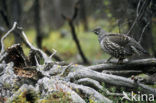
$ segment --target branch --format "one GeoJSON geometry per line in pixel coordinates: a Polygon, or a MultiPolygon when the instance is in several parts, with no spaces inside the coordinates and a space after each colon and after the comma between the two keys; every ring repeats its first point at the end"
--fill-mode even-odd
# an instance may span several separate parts
{"type": "Polygon", "coordinates": [[[150,20],[145,26],[143,29],[140,37],[138,43],[141,43],[143,36],[143,34],[146,29],[150,23],[150,20]]]}
{"type": "Polygon", "coordinates": [[[112,101],[105,97],[101,94],[95,90],[89,87],[81,85],[78,85],[73,83],[69,83],[69,86],[77,92],[80,93],[78,92],[82,92],[85,96],[86,94],[88,98],[89,97],[95,99],[96,102],[100,102],[101,103],[101,102],[108,103],[112,103],[112,101]]]}
{"type": "Polygon", "coordinates": [[[78,14],[79,8],[80,0],[79,0],[75,3],[74,8],[74,13],[72,18],[71,21],[74,21],[76,18],[78,14]]]}
{"type": "Polygon", "coordinates": [[[139,14],[139,9],[141,1],[142,0],[139,0],[139,2],[137,6],[136,14],[136,18],[135,19],[128,32],[127,33],[128,37],[130,34],[130,33],[134,27],[138,19],[140,12],[139,14]]]}
{"type": "Polygon", "coordinates": [[[133,75],[137,75],[143,73],[141,70],[103,70],[102,73],[110,74],[122,76],[127,77],[129,77],[133,75]]]}
{"type": "Polygon", "coordinates": [[[110,63],[106,63],[90,66],[89,66],[86,68],[93,70],[98,71],[102,72],[100,71],[107,70],[142,70],[142,71],[146,69],[147,71],[150,70],[150,69],[147,70],[146,67],[150,68],[151,67],[156,67],[156,58],[149,58],[147,59],[133,60],[134,61],[125,62],[122,64],[110,63]]]}
{"type": "Polygon", "coordinates": [[[62,15],[63,18],[68,21],[68,23],[70,27],[73,39],[74,40],[80,55],[83,61],[83,63],[88,64],[89,64],[89,62],[85,55],[84,54],[83,50],[82,49],[79,41],[77,36],[75,28],[74,23],[73,23],[77,16],[78,12],[78,8],[79,0],[78,1],[75,5],[74,9],[74,13],[72,17],[73,18],[69,18],[64,15],[62,15]]]}
{"type": "Polygon", "coordinates": [[[30,49],[38,52],[41,54],[44,60],[45,65],[47,63],[52,63],[52,61],[50,57],[48,55],[47,57],[47,53],[46,55],[42,50],[35,47],[30,43],[24,31],[20,28],[18,28],[21,32],[26,42],[26,43],[30,49]]]}
{"type": "Polygon", "coordinates": [[[51,58],[58,52],[54,49],[53,48],[53,52],[50,56],[50,58],[51,58]]]}
{"type": "Polygon", "coordinates": [[[72,80],[70,81],[83,78],[90,78],[100,82],[103,82],[114,85],[127,87],[130,88],[134,88],[136,89],[141,88],[141,90],[142,92],[152,94],[156,96],[156,89],[154,89],[143,84],[135,81],[128,78],[123,77],[119,76],[112,75],[108,74],[101,73],[94,71],[91,70],[86,68],[83,68],[83,69],[75,71],[76,72],[71,73],[67,76],[68,80],[72,80]]]}
{"type": "Polygon", "coordinates": [[[80,84],[94,88],[96,90],[101,90],[101,91],[106,93],[107,95],[116,96],[123,96],[123,94],[121,93],[112,93],[106,89],[104,87],[103,89],[103,85],[102,87],[99,82],[95,80],[88,78],[82,78],[84,79],[80,79],[76,82],[78,82],[78,84],[80,84]]]}
{"type": "MultiPolygon", "coordinates": [[[[53,53],[45,47],[43,47],[43,51],[49,56],[53,53]]],[[[62,58],[61,58],[57,55],[55,54],[53,57],[55,60],[61,62],[59,61],[63,61],[62,58]]]]}
{"type": "Polygon", "coordinates": [[[99,89],[98,90],[106,91],[105,92],[107,91],[102,87],[98,81],[88,78],[83,78],[81,79],[77,80],[79,81],[75,81],[79,84],[80,84],[94,88],[95,90],[99,89]]]}
{"type": "Polygon", "coordinates": [[[64,76],[64,77],[68,75],[69,74],[69,70],[68,69],[74,64],[70,63],[68,66],[63,69],[61,74],[60,75],[60,76],[64,76]]]}
{"type": "Polygon", "coordinates": [[[134,21],[126,35],[130,35],[130,33],[139,19],[141,18],[145,11],[147,7],[150,3],[150,1],[148,0],[144,0],[143,5],[142,3],[141,8],[140,5],[142,0],[139,0],[137,7],[136,13],[136,17],[134,21]],[[138,9],[140,8],[140,10],[138,9]]]}
{"type": "Polygon", "coordinates": [[[14,22],[13,26],[12,27],[1,39],[1,50],[0,54],[1,56],[3,52],[4,54],[5,48],[4,43],[3,42],[6,37],[16,28],[17,22],[14,22]]]}

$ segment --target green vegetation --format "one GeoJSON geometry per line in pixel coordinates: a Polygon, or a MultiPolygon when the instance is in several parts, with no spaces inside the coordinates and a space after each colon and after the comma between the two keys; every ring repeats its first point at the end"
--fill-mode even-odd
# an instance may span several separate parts
{"type": "Polygon", "coordinates": [[[19,95],[10,102],[11,103],[37,103],[38,99],[39,99],[38,96],[38,95],[35,91],[31,90],[27,90],[25,91],[21,91],[19,95]]]}
{"type": "Polygon", "coordinates": [[[40,95],[34,91],[32,90],[27,90],[19,93],[21,94],[19,95],[10,102],[11,103],[71,103],[72,100],[70,98],[70,94],[60,91],[54,92],[50,94],[46,97],[43,99],[41,99],[40,95]]]}
{"type": "Polygon", "coordinates": [[[48,98],[44,100],[40,103],[69,103],[73,100],[70,99],[70,94],[60,91],[56,92],[55,92],[51,94],[47,97],[48,98]]]}

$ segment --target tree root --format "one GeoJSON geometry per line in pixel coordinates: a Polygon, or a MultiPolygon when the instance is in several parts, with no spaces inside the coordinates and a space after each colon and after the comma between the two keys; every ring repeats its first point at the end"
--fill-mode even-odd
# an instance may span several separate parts
{"type": "Polygon", "coordinates": [[[92,88],[81,85],[78,85],[73,83],[69,83],[70,87],[79,93],[80,92],[86,96],[92,98],[94,101],[99,102],[112,103],[112,101],[105,97],[101,94],[92,88]]]}
{"type": "MultiPolygon", "coordinates": [[[[55,53],[55,49],[53,55],[49,56],[40,49],[33,46],[28,40],[25,33],[22,29],[18,28],[21,32],[24,38],[26,43],[31,50],[34,51],[32,55],[33,59],[27,61],[27,58],[23,57],[24,53],[18,52],[21,55],[17,55],[17,52],[13,52],[9,58],[10,53],[10,52],[5,51],[4,46],[3,40],[16,28],[16,23],[14,23],[13,27],[2,37],[1,41],[2,47],[0,55],[0,64],[4,70],[1,70],[0,75],[0,83],[7,86],[15,91],[8,100],[12,100],[16,97],[20,90],[22,91],[26,88],[28,89],[32,89],[40,94],[39,101],[45,100],[47,96],[53,94],[53,92],[60,91],[66,94],[70,94],[70,99],[75,103],[87,103],[86,99],[90,101],[94,101],[100,103],[102,102],[107,103],[112,103],[113,101],[103,95],[103,93],[98,92],[98,90],[102,91],[108,96],[122,96],[125,94],[119,93],[112,93],[101,85],[102,82],[117,86],[138,90],[141,88],[141,92],[152,94],[156,97],[156,89],[150,87],[142,83],[137,79],[125,78],[130,73],[134,75],[136,72],[136,75],[144,72],[149,73],[152,71],[153,73],[156,72],[155,68],[156,66],[156,59],[152,58],[137,60],[126,62],[122,64],[108,63],[100,64],[86,67],[81,65],[70,64],[68,65],[64,64],[64,66],[60,65],[60,63],[52,61],[52,58],[55,53]],[[41,65],[37,56],[38,52],[44,61],[41,65]],[[22,61],[17,62],[18,57],[23,58],[23,65],[16,65],[22,61]],[[9,60],[3,59],[7,57],[9,60]],[[120,75],[126,75],[124,77],[120,75]],[[14,59],[10,59],[12,57],[14,59]]],[[[12,50],[18,51],[18,50],[14,48],[9,48],[12,50]]]]}
{"type": "Polygon", "coordinates": [[[141,91],[143,91],[145,93],[150,93],[156,96],[156,89],[152,88],[148,86],[133,80],[131,80],[131,79],[119,76],[107,74],[101,73],[97,73],[99,72],[94,71],[84,68],[83,69],[75,71],[76,72],[70,73],[67,77],[68,79],[72,81],[75,80],[73,81],[83,78],[90,78],[100,82],[103,82],[114,85],[127,87],[130,88],[134,88],[139,89],[137,88],[142,88],[141,91]]]}

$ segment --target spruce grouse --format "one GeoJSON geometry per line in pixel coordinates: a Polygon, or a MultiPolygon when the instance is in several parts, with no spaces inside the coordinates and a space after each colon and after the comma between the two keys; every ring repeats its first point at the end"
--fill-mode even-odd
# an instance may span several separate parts
{"type": "Polygon", "coordinates": [[[102,29],[99,27],[93,30],[93,31],[98,37],[98,38],[100,45],[104,52],[105,52],[111,55],[111,57],[106,61],[109,62],[112,57],[118,58],[118,63],[122,63],[124,59],[128,57],[133,55],[134,54],[140,55],[144,54],[148,54],[138,42],[132,38],[126,35],[122,34],[111,34],[110,32],[110,34],[106,32],[102,29]]]}

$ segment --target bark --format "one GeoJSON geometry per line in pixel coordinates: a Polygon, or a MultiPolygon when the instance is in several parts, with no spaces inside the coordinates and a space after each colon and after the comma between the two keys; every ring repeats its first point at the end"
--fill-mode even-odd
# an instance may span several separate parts
{"type": "Polygon", "coordinates": [[[97,102],[103,102],[108,103],[112,103],[112,101],[102,95],[95,90],[91,88],[84,86],[71,83],[69,84],[71,88],[72,87],[74,90],[78,90],[82,92],[82,94],[84,94],[91,98],[92,98],[93,95],[93,100],[95,100],[97,102]]]}
{"type": "Polygon", "coordinates": [[[92,66],[88,66],[87,68],[95,71],[112,70],[139,70],[149,72],[147,71],[151,72],[149,71],[154,68],[151,68],[150,70],[150,67],[154,67],[156,66],[156,59],[154,58],[146,58],[148,59],[144,59],[129,61],[122,64],[112,63],[105,63],[92,66]]]}
{"type": "Polygon", "coordinates": [[[98,81],[88,78],[83,78],[81,79],[80,79],[76,82],[79,84],[80,84],[94,88],[96,90],[102,91],[103,92],[107,94],[105,95],[118,96],[123,96],[123,94],[119,93],[112,93],[103,87],[98,81]]]}
{"type": "Polygon", "coordinates": [[[107,74],[120,75],[118,76],[131,77],[133,75],[137,75],[143,73],[141,70],[103,70],[102,72],[107,74]]]}
{"type": "Polygon", "coordinates": [[[69,74],[68,77],[68,79],[72,81],[75,80],[83,78],[90,78],[100,82],[104,82],[109,84],[118,86],[122,86],[135,89],[141,88],[141,91],[145,93],[154,94],[152,95],[156,96],[156,89],[149,87],[148,86],[133,80],[131,80],[131,79],[119,76],[107,74],[103,74],[99,73],[98,72],[83,68],[82,70],[79,70],[69,74]]]}

